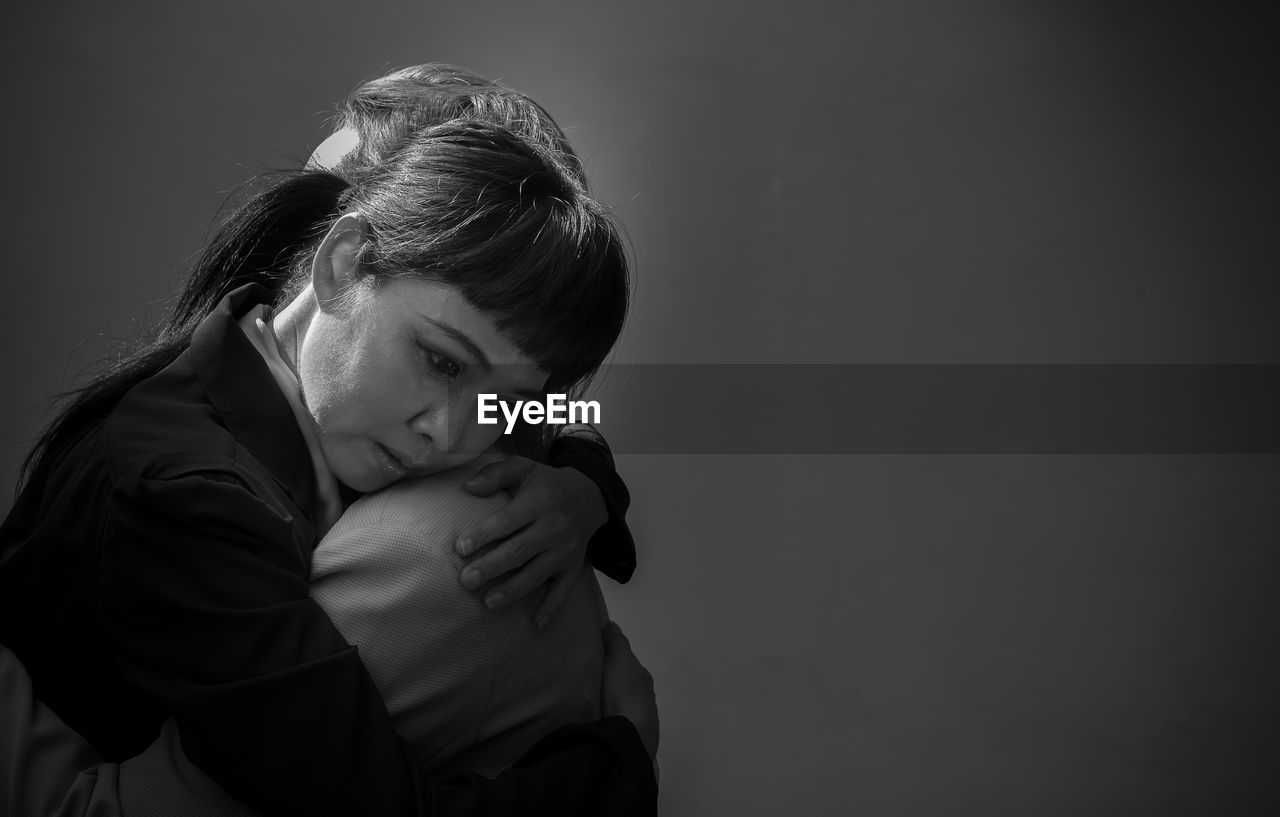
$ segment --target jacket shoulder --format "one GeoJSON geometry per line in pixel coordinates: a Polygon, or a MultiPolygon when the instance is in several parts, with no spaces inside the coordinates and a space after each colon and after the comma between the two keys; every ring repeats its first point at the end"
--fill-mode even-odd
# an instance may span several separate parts
{"type": "Polygon", "coordinates": [[[121,474],[140,461],[170,462],[175,464],[203,462],[208,466],[234,459],[235,442],[215,408],[207,399],[195,374],[180,366],[172,366],[138,384],[127,393],[106,417],[102,430],[105,451],[116,473],[121,474]]]}

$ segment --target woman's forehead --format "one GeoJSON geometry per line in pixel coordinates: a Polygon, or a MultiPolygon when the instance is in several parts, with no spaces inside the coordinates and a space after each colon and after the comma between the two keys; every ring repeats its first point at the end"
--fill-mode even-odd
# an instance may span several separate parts
{"type": "Polygon", "coordinates": [[[513,366],[537,370],[536,362],[517,348],[515,344],[499,330],[495,318],[471,305],[457,287],[415,276],[398,276],[386,282],[380,289],[378,300],[402,319],[431,328],[466,347],[474,347],[475,352],[494,366],[513,366]]]}

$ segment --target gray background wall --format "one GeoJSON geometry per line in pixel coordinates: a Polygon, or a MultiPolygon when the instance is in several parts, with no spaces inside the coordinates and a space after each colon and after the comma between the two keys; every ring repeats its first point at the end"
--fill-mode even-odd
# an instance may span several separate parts
{"type": "MultiPolygon", "coordinates": [[[[634,315],[617,360],[638,363],[1280,363],[1276,254],[1277,122],[1271,36],[1261,20],[1217,7],[1053,2],[641,2],[262,4],[233,0],[215,4],[52,4],[10,16],[4,36],[5,259],[0,464],[5,483],[47,414],[47,398],[162,308],[225,193],[253,172],[298,162],[320,138],[325,112],[354,83],[391,67],[440,59],[501,78],[541,100],[569,130],[599,190],[627,223],[639,271],[634,315]]],[[[662,716],[662,814],[1241,814],[1277,805],[1277,602],[1280,464],[1275,455],[662,455],[624,453],[642,565],[632,584],[608,592],[613,610],[656,677],[662,716]]]]}

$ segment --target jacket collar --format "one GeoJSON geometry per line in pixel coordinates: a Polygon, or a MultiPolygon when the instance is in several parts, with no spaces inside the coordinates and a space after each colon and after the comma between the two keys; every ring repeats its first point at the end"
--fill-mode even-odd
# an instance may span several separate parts
{"type": "Polygon", "coordinates": [[[261,356],[237,324],[238,319],[258,304],[272,304],[272,294],[262,285],[250,284],[228,293],[194,331],[189,351],[192,367],[209,400],[232,435],[283,485],[300,509],[314,520],[318,508],[316,479],[307,445],[290,406],[261,356]]]}

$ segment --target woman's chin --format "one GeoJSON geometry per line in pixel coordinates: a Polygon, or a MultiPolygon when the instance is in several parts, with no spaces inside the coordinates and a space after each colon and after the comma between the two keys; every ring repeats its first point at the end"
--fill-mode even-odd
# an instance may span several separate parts
{"type": "Polygon", "coordinates": [[[330,462],[330,467],[335,478],[349,489],[362,493],[370,493],[386,487],[404,478],[408,473],[404,467],[384,452],[379,451],[369,461],[351,462],[330,462]]]}
{"type": "Polygon", "coordinates": [[[335,474],[338,482],[348,489],[361,494],[372,493],[393,484],[397,479],[383,476],[379,477],[367,474],[361,474],[347,475],[335,474]]]}
{"type": "MultiPolygon", "coordinates": [[[[330,467],[336,479],[349,489],[364,494],[380,490],[404,479],[421,478],[453,470],[473,463],[479,455],[474,452],[440,453],[429,462],[410,469],[381,446],[375,444],[372,448],[372,456],[351,461],[330,460],[330,467]]],[[[495,458],[488,452],[483,452],[490,459],[495,458]]]]}

